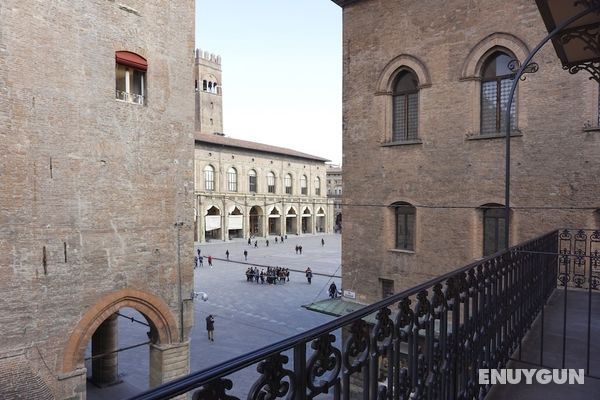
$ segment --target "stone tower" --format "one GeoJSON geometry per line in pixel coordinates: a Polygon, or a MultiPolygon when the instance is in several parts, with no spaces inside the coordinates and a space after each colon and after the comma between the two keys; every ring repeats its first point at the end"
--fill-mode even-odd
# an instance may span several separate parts
{"type": "MultiPolygon", "coordinates": [[[[142,312],[149,326],[150,352],[149,385],[153,386],[188,372],[188,333],[192,325],[193,312],[189,294],[194,286],[192,265],[177,259],[192,255],[194,116],[192,92],[194,56],[194,0],[182,0],[167,8],[163,3],[138,0],[73,2],[68,0],[44,1],[2,0],[0,10],[0,176],[0,398],[13,398],[14,394],[33,399],[84,399],[86,390],[85,349],[91,341],[93,353],[107,354],[117,346],[116,312],[126,306],[142,312]]],[[[98,384],[109,384],[118,378],[117,357],[105,357],[103,363],[92,362],[91,378],[98,384]]]]}
{"type": "Polygon", "coordinates": [[[221,57],[201,50],[197,48],[195,58],[195,130],[204,133],[223,133],[222,82],[221,57]]]}

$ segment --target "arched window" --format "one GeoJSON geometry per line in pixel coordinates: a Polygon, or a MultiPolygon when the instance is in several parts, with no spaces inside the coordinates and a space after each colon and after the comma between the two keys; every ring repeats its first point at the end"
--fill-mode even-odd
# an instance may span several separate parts
{"type": "Polygon", "coordinates": [[[300,180],[301,194],[303,195],[307,195],[307,177],[304,175],[303,174],[300,180]]]}
{"type": "Polygon", "coordinates": [[[418,139],[418,80],[415,74],[409,70],[403,70],[397,77],[393,89],[393,125],[392,142],[412,140],[418,139]]]}
{"type": "Polygon", "coordinates": [[[273,172],[269,172],[267,175],[267,188],[268,193],[275,193],[276,188],[275,185],[275,176],[273,172]]]}
{"type": "Polygon", "coordinates": [[[233,192],[237,192],[237,171],[233,167],[228,169],[227,174],[227,187],[228,191],[233,192]]]}
{"type": "Polygon", "coordinates": [[[506,248],[505,231],[505,211],[504,206],[497,204],[489,204],[482,207],[483,209],[483,255],[486,256],[493,254],[506,248]]]}
{"type": "Polygon", "coordinates": [[[206,191],[213,191],[215,190],[214,173],[214,169],[211,165],[207,165],[204,169],[204,186],[206,191]]]}
{"type": "MultiPolygon", "coordinates": [[[[504,134],[506,128],[505,124],[508,101],[509,96],[514,74],[508,67],[509,63],[513,58],[506,53],[498,51],[491,54],[486,60],[483,66],[481,76],[482,80],[481,87],[481,134],[484,135],[504,134]]],[[[511,131],[516,128],[516,120],[515,116],[516,112],[516,93],[510,109],[511,127],[511,131]]]]}
{"type": "Polygon", "coordinates": [[[397,202],[392,205],[395,212],[395,228],[396,226],[395,245],[396,249],[413,251],[415,247],[414,245],[415,239],[415,222],[416,208],[409,203],[401,202],[397,202]]]}
{"type": "Polygon", "coordinates": [[[316,177],[315,180],[315,195],[320,196],[321,194],[321,181],[319,177],[316,177]]]}
{"type": "Polygon", "coordinates": [[[248,172],[249,184],[249,192],[256,193],[257,191],[257,175],[255,170],[251,170],[248,172]]]}
{"type": "Polygon", "coordinates": [[[286,174],[284,178],[285,193],[288,194],[292,194],[292,178],[290,174],[286,174]]]}

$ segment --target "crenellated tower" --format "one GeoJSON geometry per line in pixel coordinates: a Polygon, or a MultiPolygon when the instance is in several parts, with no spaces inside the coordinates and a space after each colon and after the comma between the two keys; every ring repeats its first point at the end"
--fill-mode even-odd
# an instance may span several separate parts
{"type": "Polygon", "coordinates": [[[200,49],[196,49],[195,56],[195,130],[204,133],[223,133],[222,84],[221,57],[217,55],[204,51],[200,49]]]}

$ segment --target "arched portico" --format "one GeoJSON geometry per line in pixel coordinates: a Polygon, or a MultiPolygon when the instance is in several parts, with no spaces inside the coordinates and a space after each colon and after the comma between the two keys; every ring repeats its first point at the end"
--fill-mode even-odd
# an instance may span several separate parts
{"type": "Polygon", "coordinates": [[[302,233],[307,234],[312,234],[313,232],[313,220],[311,211],[309,207],[305,207],[303,210],[301,217],[302,233]]]}
{"type": "Polygon", "coordinates": [[[264,212],[262,208],[258,206],[251,206],[249,213],[249,225],[248,223],[249,236],[264,236],[263,225],[264,216],[264,212]]]}
{"type": "Polygon", "coordinates": [[[298,233],[297,228],[297,220],[298,218],[296,210],[294,207],[289,207],[286,213],[285,226],[285,233],[288,234],[296,234],[298,233]]]}
{"type": "MultiPolygon", "coordinates": [[[[116,347],[116,314],[121,308],[129,307],[139,311],[146,319],[150,328],[150,386],[155,386],[173,377],[173,369],[178,368],[169,364],[171,357],[165,356],[164,352],[188,356],[188,343],[179,343],[178,329],[176,321],[171,310],[163,299],[149,293],[131,288],[116,291],[106,295],[89,308],[72,331],[64,350],[62,364],[62,372],[67,373],[84,367],[84,357],[87,344],[91,341],[94,348],[94,341],[98,342],[97,347],[102,348],[103,353],[112,351],[111,346],[116,347]]],[[[104,365],[99,373],[105,377],[117,376],[115,361],[113,370],[104,365]]],[[[94,364],[91,371],[94,377],[94,364]]]]}

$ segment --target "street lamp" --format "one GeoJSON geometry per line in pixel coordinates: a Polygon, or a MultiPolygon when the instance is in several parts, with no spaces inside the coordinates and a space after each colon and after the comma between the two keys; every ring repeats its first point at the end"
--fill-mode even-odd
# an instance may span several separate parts
{"type": "Polygon", "coordinates": [[[205,292],[197,292],[193,290],[191,291],[190,300],[194,301],[197,297],[200,297],[203,301],[207,301],[208,299],[208,294],[205,292]]]}

